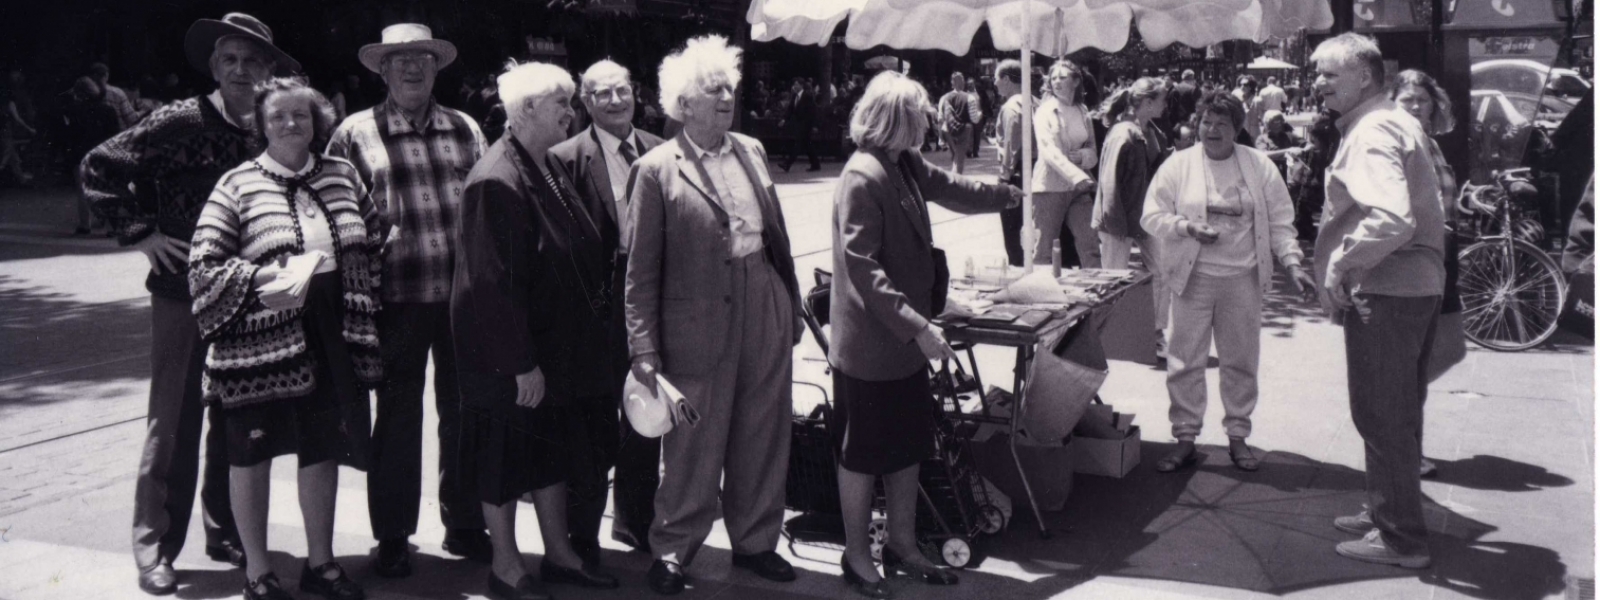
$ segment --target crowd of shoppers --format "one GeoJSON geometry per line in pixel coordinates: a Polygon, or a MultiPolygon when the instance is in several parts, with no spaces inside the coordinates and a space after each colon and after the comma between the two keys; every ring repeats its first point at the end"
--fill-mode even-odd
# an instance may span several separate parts
{"type": "MultiPolygon", "coordinates": [[[[762,142],[732,131],[742,52],[718,35],[693,39],[659,66],[659,111],[682,128],[666,141],[636,127],[644,94],[625,67],[601,60],[575,78],[556,65],[511,63],[485,94],[466,88],[484,117],[439,106],[433,84],[457,50],[422,24],[393,24],[357,58],[388,87],[384,100],[362,111],[311,88],[259,19],[237,13],[194,23],[183,46],[191,65],[216,81],[217,90],[139,114],[139,95],[107,85],[104,68],[74,83],[72,108],[84,198],[121,241],[147,255],[153,310],[151,410],[136,489],[133,546],[144,592],[171,594],[199,474],[203,471],[207,555],[243,568],[245,598],[289,598],[266,553],[270,467],[275,457],[294,453],[307,548],[298,587],[329,598],[362,599],[366,593],[331,554],[339,465],[365,470],[377,575],[406,578],[420,511],[423,401],[430,361],[439,420],[440,510],[444,551],[485,564],[492,598],[548,599],[550,585],[618,588],[603,565],[599,538],[609,479],[616,479],[613,538],[653,557],[647,585],[660,595],[678,594],[719,515],[728,529],[733,565],[775,582],[794,581],[796,571],[778,552],[790,438],[792,347],[800,341],[802,305],[788,231],[762,142]],[[693,399],[701,421],[654,439],[641,437],[618,414],[627,377],[659,393],[671,386],[693,399]],[[533,502],[545,554],[535,577],[524,563],[516,540],[517,503],[533,502]],[[490,139],[479,126],[498,109],[506,134],[490,139]],[[212,423],[201,468],[201,422],[212,423]]],[[[923,86],[894,71],[846,85],[852,155],[833,194],[832,366],[837,407],[830,420],[847,541],[840,567],[856,594],[887,598],[884,575],[906,574],[932,585],[958,582],[919,553],[914,539],[919,464],[933,454],[936,417],[926,363],[955,356],[937,325],[941,252],[933,246],[929,202],[967,213],[1001,212],[1011,260],[1049,263],[1056,243],[1087,267],[1127,268],[1135,248],[1156,276],[1156,335],[1167,343],[1170,420],[1178,448],[1155,464],[1164,473],[1192,467],[1206,402],[1205,361],[1213,340],[1219,352],[1230,459],[1243,471],[1261,467],[1247,441],[1256,400],[1263,297],[1279,264],[1300,294],[1316,297],[1345,328],[1352,416],[1367,446],[1367,509],[1333,524],[1365,538],[1336,546],[1345,557],[1416,568],[1431,562],[1420,505],[1422,407],[1435,322],[1452,293],[1445,240],[1455,182],[1430,136],[1450,130],[1448,102],[1424,73],[1406,72],[1387,90],[1382,57],[1372,39],[1348,33],[1323,42],[1314,55],[1329,134],[1302,143],[1283,127],[1288,94],[1274,84],[1206,94],[1186,72],[1179,84],[1149,76],[1113,89],[1103,102],[1077,62],[1053,63],[1034,120],[1037,158],[1031,183],[1022,181],[1021,64],[1004,60],[993,74],[1002,181],[990,184],[959,174],[987,111],[959,73],[937,104],[923,86]],[[1288,184],[1325,188],[1328,211],[1309,271],[1296,238],[1305,204],[1288,184]],[[881,574],[869,558],[866,519],[881,476],[890,518],[881,574]],[[1036,243],[1024,246],[1018,234],[1023,182],[1035,189],[1036,243]],[[923,155],[931,131],[946,138],[954,164],[941,169],[923,155]],[[1300,174],[1322,161],[1321,186],[1300,174]]],[[[790,109],[840,94],[796,83],[790,109]]],[[[8,102],[6,131],[25,134],[25,111],[8,102]]]]}

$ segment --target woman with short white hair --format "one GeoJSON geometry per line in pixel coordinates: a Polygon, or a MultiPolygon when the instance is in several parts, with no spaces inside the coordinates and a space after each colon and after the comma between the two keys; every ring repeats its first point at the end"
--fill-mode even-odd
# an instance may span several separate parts
{"type": "Polygon", "coordinates": [[[567,407],[620,397],[620,380],[626,364],[622,338],[606,334],[616,306],[611,302],[617,235],[613,228],[599,226],[589,207],[548,149],[563,140],[574,115],[571,100],[576,87],[567,71],[549,64],[512,65],[498,80],[508,119],[507,134],[489,148],[469,175],[464,189],[450,312],[462,391],[460,469],[463,489],[474,489],[480,498],[494,553],[487,587],[491,598],[528,600],[549,597],[539,582],[595,588],[617,588],[618,581],[575,553],[566,530],[568,442],[562,428],[567,407]],[[526,572],[515,537],[516,500],[531,491],[545,551],[538,580],[526,572]]]}
{"type": "Polygon", "coordinates": [[[663,61],[659,73],[662,109],[684,126],[674,139],[651,150],[634,163],[628,221],[632,224],[626,288],[626,322],[634,373],[641,382],[653,387],[658,371],[669,379],[703,416],[695,426],[679,426],[662,437],[662,473],[649,545],[657,558],[647,576],[652,589],[661,594],[677,594],[684,588],[685,574],[721,510],[733,554],[733,565],[774,581],[794,581],[794,569],[775,550],[781,530],[790,435],[792,346],[799,341],[799,297],[790,245],[776,191],[767,172],[767,154],[758,140],[731,132],[741,51],[718,35],[694,39],[663,61]]]}
{"type": "Polygon", "coordinates": [[[927,203],[933,201],[964,214],[995,212],[1019,205],[1022,191],[1009,185],[988,184],[935,167],[919,153],[933,110],[923,86],[897,73],[885,71],[874,78],[851,114],[849,134],[859,149],[844,167],[834,198],[833,279],[830,318],[833,327],[828,359],[833,368],[835,405],[829,425],[839,457],[838,477],[847,543],[841,563],[845,579],[856,593],[872,598],[886,598],[889,593],[872,562],[867,534],[875,478],[884,477],[890,526],[888,543],[882,552],[885,572],[904,573],[938,586],[957,583],[955,574],[938,569],[920,553],[914,538],[919,464],[934,454],[938,409],[929,386],[928,361],[956,358],[932,319],[941,309],[938,298],[949,283],[936,277],[944,253],[934,248],[927,203]]]}

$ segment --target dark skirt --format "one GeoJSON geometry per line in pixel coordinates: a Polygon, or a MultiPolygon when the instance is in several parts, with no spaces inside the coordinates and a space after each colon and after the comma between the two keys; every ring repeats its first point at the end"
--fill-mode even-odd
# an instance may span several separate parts
{"type": "Polygon", "coordinates": [[[315,387],[309,395],[222,410],[228,462],[231,466],[252,466],[282,455],[295,454],[302,468],[330,460],[364,470],[370,442],[370,409],[367,392],[360,384],[343,336],[343,292],[339,271],[314,275],[308,287],[302,317],[309,355],[314,364],[315,387]]]}
{"type": "Polygon", "coordinates": [[[938,408],[933,398],[928,372],[921,369],[902,379],[887,381],[868,381],[855,378],[836,368],[833,373],[834,407],[828,426],[832,433],[841,466],[853,472],[874,475],[885,475],[900,471],[934,456],[938,408]]]}
{"type": "Polygon", "coordinates": [[[483,502],[498,505],[515,500],[526,493],[566,481],[568,456],[564,426],[570,422],[565,408],[558,406],[548,394],[537,408],[529,409],[515,405],[517,389],[514,377],[489,374],[463,369],[459,374],[461,400],[459,462],[456,471],[462,489],[474,494],[483,502]]]}

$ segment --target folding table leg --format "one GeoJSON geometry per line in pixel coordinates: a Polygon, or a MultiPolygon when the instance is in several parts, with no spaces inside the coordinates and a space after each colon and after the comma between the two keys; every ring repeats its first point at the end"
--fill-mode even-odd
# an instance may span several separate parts
{"type": "Polygon", "coordinates": [[[1022,465],[1016,446],[1018,425],[1025,411],[1025,395],[1024,391],[1026,366],[1031,358],[1030,347],[1018,347],[1017,362],[1014,383],[1015,409],[1011,416],[1011,434],[1009,442],[1010,450],[1019,476],[1037,521],[1041,539],[1049,539],[1053,536],[1046,525],[1036,500],[1027,474],[1022,465]]]}

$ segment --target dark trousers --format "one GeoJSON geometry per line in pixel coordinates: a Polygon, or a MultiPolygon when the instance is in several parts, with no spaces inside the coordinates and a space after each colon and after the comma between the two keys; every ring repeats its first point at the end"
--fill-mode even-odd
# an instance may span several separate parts
{"type": "Polygon", "coordinates": [[[1420,471],[1423,403],[1427,393],[1429,357],[1442,297],[1404,297],[1363,294],[1372,314],[1366,323],[1351,309],[1344,316],[1348,380],[1352,419],[1365,444],[1367,501],[1373,521],[1389,548],[1405,554],[1427,553],[1427,533],[1422,509],[1420,471]]]}
{"type": "Polygon", "coordinates": [[[814,147],[814,124],[797,122],[794,126],[795,143],[790,148],[788,156],[784,162],[785,168],[795,162],[799,155],[803,153],[808,157],[810,168],[820,168],[820,163],[814,147]]]}
{"type": "MultiPolygon", "coordinates": [[[[155,567],[161,560],[175,561],[185,542],[200,470],[200,449],[202,422],[206,416],[201,391],[201,377],[208,345],[202,341],[189,302],[154,296],[152,300],[152,374],[147,421],[147,433],[136,480],[132,542],[136,563],[142,571],[155,567]]],[[[229,498],[229,468],[219,410],[210,411],[211,424],[205,439],[206,460],[201,501],[207,545],[238,540],[229,498]]]]}
{"type": "Polygon", "coordinates": [[[1305,184],[1296,186],[1294,196],[1296,200],[1296,210],[1294,222],[1298,239],[1304,241],[1315,241],[1319,228],[1317,218],[1324,202],[1324,193],[1322,185],[1318,182],[1305,184]]]}
{"type": "Polygon", "coordinates": [[[570,539],[598,546],[598,537],[607,501],[610,472],[616,463],[619,440],[619,413],[621,393],[620,389],[613,394],[578,399],[563,411],[567,420],[566,428],[568,460],[568,506],[567,521],[570,539]]]}
{"type": "Polygon", "coordinates": [[[448,303],[386,303],[378,319],[385,379],[378,389],[377,413],[373,431],[367,483],[370,520],[375,540],[404,539],[416,532],[420,508],[423,402],[428,360],[431,352],[435,368],[434,383],[438,421],[440,480],[438,494],[441,520],[447,529],[485,529],[481,506],[475,494],[463,492],[454,468],[459,447],[460,403],[456,365],[450,329],[448,303]]]}
{"type": "Polygon", "coordinates": [[[647,438],[639,435],[625,419],[620,424],[620,437],[614,473],[612,538],[639,548],[648,545],[651,526],[655,516],[655,496],[660,483],[660,473],[662,444],[660,438],[647,438]]]}
{"type": "Polygon", "coordinates": [[[1011,266],[1020,267],[1024,266],[1025,257],[1022,245],[1021,235],[1023,224],[1023,207],[1003,209],[1000,214],[1004,246],[1008,261],[1011,266]]]}

